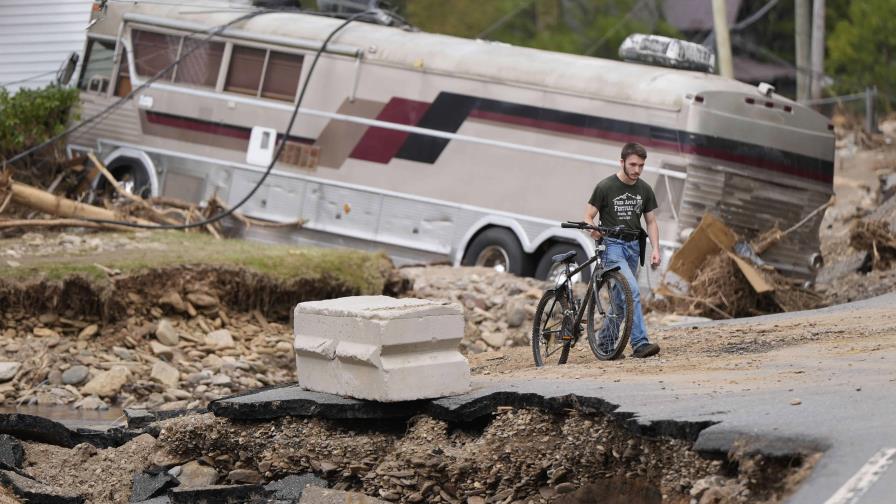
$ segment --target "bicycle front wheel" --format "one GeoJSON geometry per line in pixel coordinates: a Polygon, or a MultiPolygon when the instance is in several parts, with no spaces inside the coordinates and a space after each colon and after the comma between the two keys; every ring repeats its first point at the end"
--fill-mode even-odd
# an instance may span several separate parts
{"type": "Polygon", "coordinates": [[[599,360],[610,360],[617,359],[623,352],[631,333],[633,314],[633,300],[631,288],[623,275],[618,271],[612,271],[605,274],[589,296],[587,315],[587,338],[592,351],[599,360]]]}
{"type": "Polygon", "coordinates": [[[571,341],[570,339],[564,339],[568,324],[564,324],[565,312],[569,304],[564,291],[559,291],[552,289],[546,291],[539,302],[534,318],[531,342],[534,360],[537,367],[541,367],[555,358],[559,359],[557,364],[563,364],[567,362],[571,341]]]}

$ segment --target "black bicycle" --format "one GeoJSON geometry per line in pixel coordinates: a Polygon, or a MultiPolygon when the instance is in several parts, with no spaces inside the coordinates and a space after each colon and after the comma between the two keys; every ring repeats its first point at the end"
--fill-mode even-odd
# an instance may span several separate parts
{"type": "Polygon", "coordinates": [[[559,351],[558,365],[566,363],[570,349],[575,346],[582,332],[583,318],[587,310],[587,338],[592,351],[599,360],[610,360],[618,358],[622,353],[630,337],[633,313],[632,288],[617,266],[605,268],[603,257],[606,246],[603,242],[604,236],[628,240],[637,238],[636,232],[626,230],[621,226],[610,228],[572,221],[563,223],[560,227],[599,231],[602,235],[596,242],[596,254],[583,264],[575,265],[576,250],[551,257],[555,263],[562,263],[565,267],[565,272],[559,276],[555,286],[545,291],[539,302],[535,315],[531,342],[536,366],[541,367],[559,351]],[[578,300],[573,289],[573,277],[593,263],[594,267],[583,298],[578,300]]]}

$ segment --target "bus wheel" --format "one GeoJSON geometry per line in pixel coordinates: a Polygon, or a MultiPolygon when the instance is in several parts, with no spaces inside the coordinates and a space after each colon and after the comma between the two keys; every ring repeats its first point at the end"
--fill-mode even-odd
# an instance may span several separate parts
{"type": "Polygon", "coordinates": [[[489,228],[477,236],[468,247],[462,263],[466,266],[479,266],[492,268],[500,272],[509,272],[519,276],[524,273],[526,257],[515,235],[510,230],[503,228],[489,228]]]}
{"type": "MultiPolygon", "coordinates": [[[[556,263],[552,262],[552,257],[572,250],[576,251],[575,265],[581,265],[588,260],[588,256],[580,246],[574,244],[562,243],[558,243],[551,246],[542,254],[535,271],[535,278],[555,283],[565,269],[562,263],[556,263]]],[[[590,273],[590,266],[578,274],[577,281],[588,282],[590,273]]]]}
{"type": "MultiPolygon", "coordinates": [[[[144,199],[152,196],[152,189],[149,176],[145,168],[141,165],[135,166],[131,164],[117,164],[114,163],[110,166],[109,171],[124,191],[144,199]]],[[[95,193],[95,199],[105,197],[115,200],[120,196],[105,177],[100,177],[96,184],[95,193]]]]}

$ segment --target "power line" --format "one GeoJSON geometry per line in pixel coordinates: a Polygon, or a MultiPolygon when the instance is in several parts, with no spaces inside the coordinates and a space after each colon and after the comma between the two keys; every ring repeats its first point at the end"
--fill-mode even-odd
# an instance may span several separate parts
{"type": "Polygon", "coordinates": [[[583,53],[586,55],[591,55],[598,49],[633,15],[635,11],[641,7],[645,0],[639,0],[627,13],[624,17],[620,20],[609,30],[594,44],[583,53]]]}
{"type": "Polygon", "coordinates": [[[55,74],[59,71],[58,70],[52,70],[33,75],[20,80],[3,83],[0,83],[0,87],[5,87],[13,85],[31,81],[47,75],[55,74]]]}

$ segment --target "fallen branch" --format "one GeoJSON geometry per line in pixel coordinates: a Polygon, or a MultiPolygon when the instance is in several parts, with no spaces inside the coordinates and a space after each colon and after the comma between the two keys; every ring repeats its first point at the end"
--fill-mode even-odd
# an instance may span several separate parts
{"type": "Polygon", "coordinates": [[[7,219],[9,220],[0,219],[0,229],[10,228],[33,227],[53,228],[54,227],[78,227],[116,230],[133,232],[135,229],[125,226],[93,222],[76,219],[7,219]]]}
{"type": "Polygon", "coordinates": [[[688,301],[701,303],[728,319],[733,319],[734,317],[711,303],[704,299],[693,297],[675,293],[667,288],[662,293],[662,295],[682,299],[688,301]]]}

